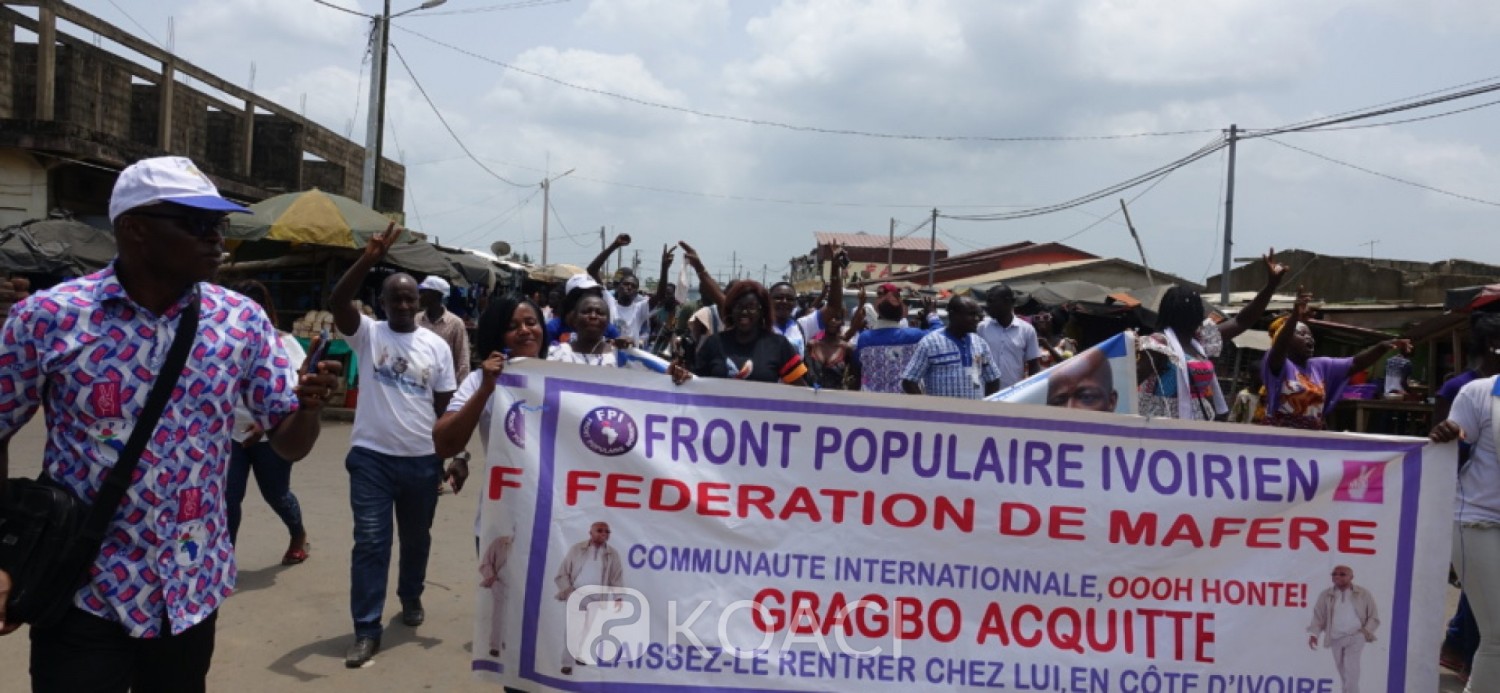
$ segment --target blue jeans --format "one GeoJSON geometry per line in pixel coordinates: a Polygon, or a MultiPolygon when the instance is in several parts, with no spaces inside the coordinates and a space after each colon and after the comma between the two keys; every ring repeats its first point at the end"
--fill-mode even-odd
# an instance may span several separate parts
{"type": "Polygon", "coordinates": [[[293,538],[304,532],[300,507],[297,499],[290,489],[292,463],[278,456],[269,442],[262,441],[248,447],[233,443],[226,489],[226,498],[228,521],[232,542],[236,541],[242,515],[241,505],[247,493],[249,475],[253,472],[262,496],[287,527],[293,538]]]}
{"type": "Polygon", "coordinates": [[[351,569],[351,612],[357,637],[380,638],[383,626],[382,622],[393,536],[393,511],[400,542],[397,596],[404,602],[418,599],[423,591],[430,546],[430,528],[434,518],[442,472],[442,461],[435,455],[412,457],[390,456],[357,446],[350,449],[346,459],[346,468],[350,475],[350,500],[354,521],[351,569]]]}

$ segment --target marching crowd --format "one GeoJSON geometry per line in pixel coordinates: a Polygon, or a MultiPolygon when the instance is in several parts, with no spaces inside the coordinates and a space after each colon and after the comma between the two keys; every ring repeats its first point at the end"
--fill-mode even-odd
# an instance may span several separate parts
{"type": "MultiPolygon", "coordinates": [[[[307,532],[290,481],[293,462],[308,453],[319,433],[319,416],[342,374],[320,338],[307,350],[277,329],[270,294],[256,282],[216,286],[226,214],[242,212],[185,158],[143,159],[120,174],[110,205],[119,256],[107,269],[30,295],[23,280],[0,280],[0,302],[16,301],[0,331],[0,480],[8,472],[8,439],[42,408],[46,413],[45,476],[82,498],[92,499],[137,416],[184,313],[193,305],[201,316],[190,361],[157,429],[140,456],[142,467],[66,616],[30,628],[32,688],[39,691],[201,690],[212,658],[216,608],[234,589],[233,544],[250,475],[288,530],[287,565],[307,560],[307,532]]],[[[635,275],[624,273],[608,288],[600,271],[607,256],[632,242],[622,234],[555,295],[493,295],[479,316],[472,345],[463,321],[445,310],[446,281],[392,273],[378,283],[379,320],[360,313],[356,299],[403,230],[395,226],[372,238],[327,299],[339,332],[356,355],[360,393],[346,464],[354,525],[349,598],[354,637],[344,661],[362,667],[380,648],[390,554],[398,546],[397,594],[406,626],[423,624],[422,593],[439,487],[461,490],[470,472],[464,451],[475,431],[486,437],[497,379],[511,361],[528,358],[599,367],[646,366],[686,387],[695,378],[718,378],[881,393],[983,399],[1052,365],[1047,404],[1114,412],[1120,397],[1104,359],[1069,339],[1063,311],[1017,316],[1015,293],[1002,283],[981,296],[954,295],[941,313],[930,298],[912,313],[900,288],[882,284],[846,310],[841,272],[833,271],[823,296],[807,301],[789,284],[737,280],[721,288],[687,242],[663,249],[656,289],[645,296],[635,275]],[[697,276],[701,305],[684,306],[667,277],[678,252],[697,276]]],[[[1481,353],[1467,386],[1449,393],[1452,411],[1432,433],[1434,441],[1467,440],[1454,554],[1481,634],[1500,627],[1500,477],[1489,401],[1500,366],[1500,316],[1484,313],[1473,322],[1481,353]]],[[[1259,322],[1287,270],[1266,254],[1267,284],[1235,318],[1214,323],[1196,291],[1176,286],[1163,296],[1155,329],[1137,338],[1136,401],[1143,416],[1225,421],[1231,411],[1213,367],[1222,343],[1259,322]]],[[[1410,351],[1405,340],[1388,340],[1348,358],[1314,356],[1310,297],[1300,292],[1294,308],[1271,325],[1272,345],[1261,366],[1263,424],[1321,430],[1349,379],[1392,351],[1410,351]]],[[[1482,639],[1471,681],[1500,677],[1499,637],[1482,639]]],[[[0,568],[0,635],[20,626],[3,618],[12,577],[0,568]]]]}

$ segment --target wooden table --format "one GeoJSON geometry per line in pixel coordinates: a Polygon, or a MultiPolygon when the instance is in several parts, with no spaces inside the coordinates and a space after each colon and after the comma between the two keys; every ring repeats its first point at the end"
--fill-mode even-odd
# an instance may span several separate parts
{"type": "Polygon", "coordinates": [[[1411,431],[1369,431],[1370,416],[1376,412],[1401,412],[1421,416],[1426,423],[1420,428],[1424,432],[1431,429],[1434,406],[1425,402],[1415,401],[1376,399],[1342,400],[1337,406],[1341,408],[1352,407],[1355,413],[1355,431],[1363,433],[1373,432],[1382,433],[1392,433],[1400,435],[1410,435],[1411,431]]]}

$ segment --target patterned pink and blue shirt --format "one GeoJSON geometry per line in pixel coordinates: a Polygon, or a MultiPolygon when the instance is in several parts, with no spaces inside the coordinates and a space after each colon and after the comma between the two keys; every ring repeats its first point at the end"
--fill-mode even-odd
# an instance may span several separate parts
{"type": "Polygon", "coordinates": [[[91,614],[122,624],[133,638],[161,638],[164,620],[176,635],[209,617],[234,589],[236,570],[225,515],[224,488],[236,402],[242,398],[267,431],[297,408],[290,365],[272,324],[258,305],[242,296],[205,282],[159,316],[131,301],[112,267],[39,293],[14,306],[0,333],[0,439],[9,438],[43,406],[49,433],[43,460],[44,474],[91,502],[128,439],[157,372],[162,368],[183,310],[196,295],[200,301],[199,330],[182,375],[133,476],[129,490],[109,528],[87,585],[75,595],[74,605],[91,614]]]}

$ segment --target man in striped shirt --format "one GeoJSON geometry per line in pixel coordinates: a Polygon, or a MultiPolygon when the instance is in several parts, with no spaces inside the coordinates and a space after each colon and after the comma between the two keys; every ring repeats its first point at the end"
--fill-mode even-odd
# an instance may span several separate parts
{"type": "Polygon", "coordinates": [[[972,399],[981,399],[999,390],[1001,375],[986,342],[974,333],[980,319],[980,309],[973,297],[957,296],[949,302],[947,328],[929,334],[921,340],[902,374],[902,389],[909,394],[923,394],[972,399]]]}

